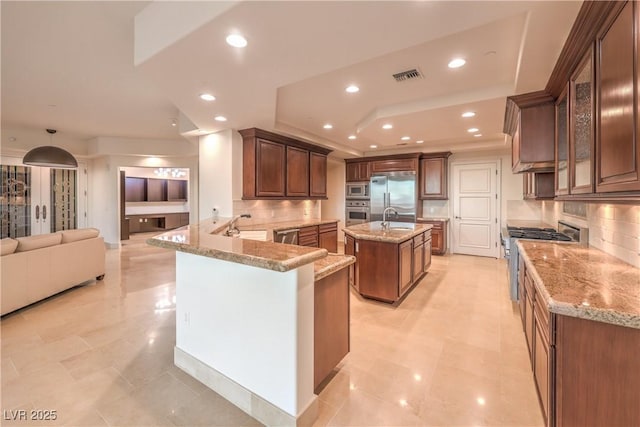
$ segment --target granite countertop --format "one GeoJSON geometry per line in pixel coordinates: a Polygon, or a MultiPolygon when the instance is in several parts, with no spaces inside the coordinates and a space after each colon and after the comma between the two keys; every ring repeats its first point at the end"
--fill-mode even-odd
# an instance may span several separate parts
{"type": "Polygon", "coordinates": [[[390,229],[385,230],[381,228],[381,221],[377,221],[350,226],[343,229],[344,233],[357,239],[396,243],[400,243],[425,231],[431,230],[433,226],[429,224],[410,223],[398,222],[390,222],[390,229]],[[405,229],[393,229],[393,227],[401,227],[405,229]]]}
{"type": "Polygon", "coordinates": [[[570,243],[529,241],[520,239],[517,242],[520,253],[531,272],[537,288],[544,299],[550,312],[575,317],[640,329],[640,269],[635,267],[597,249],[570,243]]]}
{"type": "MultiPolygon", "coordinates": [[[[312,226],[334,223],[340,222],[336,219],[316,219],[294,220],[275,222],[257,222],[261,220],[255,220],[244,218],[240,218],[236,223],[237,228],[242,231],[263,230],[267,230],[267,241],[273,241],[273,232],[312,226]]],[[[231,218],[219,218],[218,224],[220,224],[213,232],[214,234],[224,232],[231,218]]]]}
{"type": "Polygon", "coordinates": [[[160,247],[257,267],[276,271],[285,272],[326,257],[328,252],[324,249],[282,244],[272,242],[243,239],[215,234],[221,232],[229,222],[231,218],[221,218],[216,221],[209,219],[198,224],[184,227],[161,234],[147,240],[148,244],[160,247]]]}
{"type": "Polygon", "coordinates": [[[443,217],[420,217],[422,218],[417,218],[417,221],[436,221],[449,222],[449,218],[443,217]]]}
{"type": "Polygon", "coordinates": [[[315,261],[314,266],[315,281],[320,280],[356,262],[356,257],[349,255],[330,254],[326,257],[315,261]]]}

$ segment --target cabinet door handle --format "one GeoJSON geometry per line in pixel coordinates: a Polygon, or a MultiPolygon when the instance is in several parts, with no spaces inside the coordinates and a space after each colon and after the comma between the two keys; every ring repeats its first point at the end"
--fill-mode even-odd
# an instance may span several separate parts
{"type": "Polygon", "coordinates": [[[359,252],[359,243],[357,242],[355,242],[355,252],[359,252]]]}
{"type": "Polygon", "coordinates": [[[40,217],[40,209],[39,205],[36,205],[35,208],[35,215],[36,221],[38,221],[40,217]]]}
{"type": "Polygon", "coordinates": [[[43,205],[42,208],[42,212],[43,222],[45,219],[46,221],[47,213],[46,205],[43,205]]]}

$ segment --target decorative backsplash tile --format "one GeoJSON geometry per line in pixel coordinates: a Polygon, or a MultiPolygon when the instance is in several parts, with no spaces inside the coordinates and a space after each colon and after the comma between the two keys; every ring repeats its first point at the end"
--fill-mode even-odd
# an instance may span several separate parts
{"type": "Polygon", "coordinates": [[[620,204],[586,204],[586,218],[582,219],[576,216],[565,214],[562,210],[563,202],[543,202],[543,221],[555,225],[561,219],[580,226],[589,228],[589,244],[639,268],[640,268],[640,206],[620,204]]]}
{"type": "Polygon", "coordinates": [[[248,213],[253,217],[249,220],[242,221],[259,223],[270,222],[276,222],[306,219],[321,219],[321,202],[316,200],[233,200],[233,214],[238,215],[248,213]]]}

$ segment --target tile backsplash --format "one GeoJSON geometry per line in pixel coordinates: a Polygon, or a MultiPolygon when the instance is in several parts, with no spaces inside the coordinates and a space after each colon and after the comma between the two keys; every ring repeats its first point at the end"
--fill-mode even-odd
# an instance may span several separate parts
{"type": "Polygon", "coordinates": [[[321,203],[317,200],[233,200],[233,214],[238,215],[248,213],[252,215],[251,222],[261,223],[268,222],[278,222],[294,220],[317,219],[321,219],[321,203]]]}
{"type": "Polygon", "coordinates": [[[570,223],[589,228],[589,244],[622,260],[640,269],[640,206],[620,204],[587,204],[586,219],[563,213],[562,202],[542,201],[543,221],[556,226],[558,220],[563,220],[570,223]]]}

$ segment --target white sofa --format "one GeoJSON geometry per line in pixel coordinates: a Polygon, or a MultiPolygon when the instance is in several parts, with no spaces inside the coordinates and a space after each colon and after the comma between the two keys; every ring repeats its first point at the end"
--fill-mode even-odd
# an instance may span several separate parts
{"type": "Polygon", "coordinates": [[[105,250],[104,239],[99,236],[99,229],[87,228],[12,239],[8,238],[0,240],[1,244],[0,268],[1,282],[0,315],[4,315],[92,279],[102,280],[105,272],[105,250]]]}

